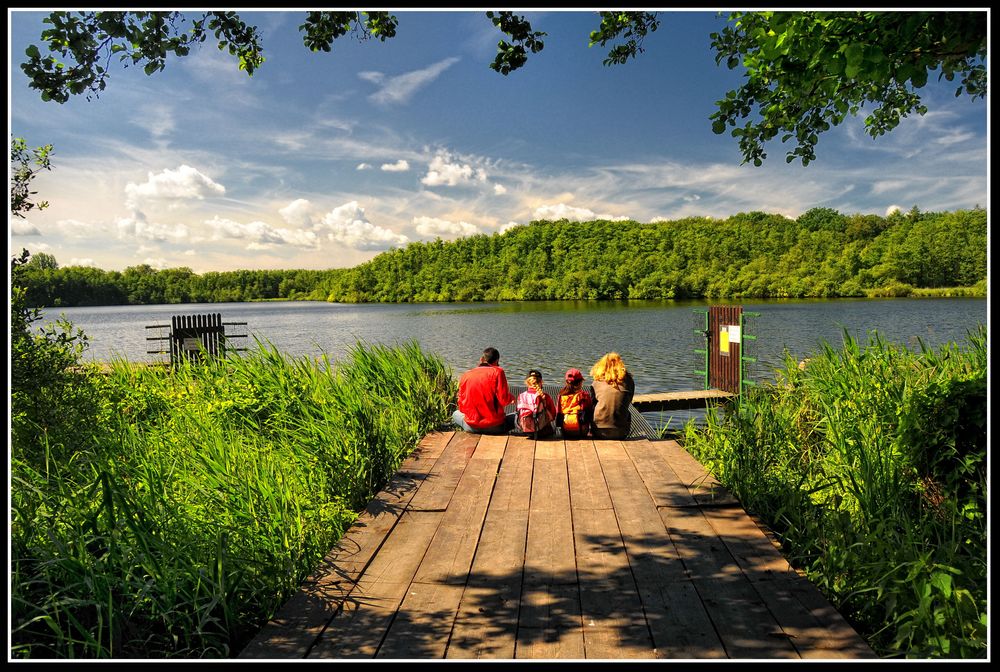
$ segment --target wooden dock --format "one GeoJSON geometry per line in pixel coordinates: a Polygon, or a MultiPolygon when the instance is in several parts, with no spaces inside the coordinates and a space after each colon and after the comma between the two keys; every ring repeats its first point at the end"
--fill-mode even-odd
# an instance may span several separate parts
{"type": "Polygon", "coordinates": [[[634,395],[632,404],[639,412],[704,408],[731,400],[736,396],[732,392],[716,389],[706,389],[644,394],[634,395]]]}
{"type": "Polygon", "coordinates": [[[722,487],[675,441],[543,440],[448,431],[428,435],[301,588],[241,653],[240,659],[653,659],[869,659],[876,655],[812,584],[793,570],[765,534],[722,487]]]}

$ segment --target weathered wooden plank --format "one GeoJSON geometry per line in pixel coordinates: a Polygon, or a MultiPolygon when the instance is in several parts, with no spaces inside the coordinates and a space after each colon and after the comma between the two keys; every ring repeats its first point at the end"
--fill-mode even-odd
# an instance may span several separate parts
{"type": "Polygon", "coordinates": [[[480,434],[465,432],[455,432],[440,456],[409,503],[408,510],[415,511],[442,511],[446,509],[457,485],[473,453],[475,452],[480,434]]]}
{"type": "Polygon", "coordinates": [[[639,474],[622,445],[618,451],[608,448],[600,452],[602,465],[631,569],[653,641],[655,656],[664,658],[711,657],[710,651],[716,651],[724,657],[724,650],[705,609],[689,581],[688,575],[639,474]]]}
{"type": "Polygon", "coordinates": [[[687,574],[641,478],[620,442],[602,441],[598,447],[601,463],[618,522],[619,527],[634,574],[641,587],[687,579],[687,574]],[[616,444],[618,449],[601,444],[616,444]]]}
{"type": "Polygon", "coordinates": [[[398,602],[374,599],[364,600],[352,598],[346,601],[327,629],[309,652],[308,659],[337,659],[374,658],[383,637],[396,613],[398,602]]]}
{"type": "Polygon", "coordinates": [[[702,408],[723,403],[732,399],[735,395],[731,392],[715,389],[695,390],[640,394],[634,395],[632,403],[635,408],[642,412],[651,411],[689,409],[702,408]]]}
{"type": "Polygon", "coordinates": [[[653,658],[652,641],[645,621],[642,604],[636,588],[613,509],[573,509],[573,516],[585,650],[586,658],[653,658]]]}
{"type": "Polygon", "coordinates": [[[593,440],[565,440],[569,476],[570,492],[573,508],[578,510],[591,509],[611,509],[612,504],[593,440]]]}
{"type": "Polygon", "coordinates": [[[513,510],[495,509],[491,506],[487,513],[473,565],[457,616],[447,652],[448,658],[513,658],[520,601],[528,519],[528,510],[513,510]]]}
{"type": "Polygon", "coordinates": [[[730,658],[798,658],[797,652],[765,604],[700,509],[692,508],[664,507],[658,511],[707,611],[721,637],[730,658]]]}
{"type": "Polygon", "coordinates": [[[660,506],[695,506],[696,502],[690,491],[677,475],[662,454],[647,440],[628,441],[623,444],[644,483],[655,505],[660,506]]]}
{"type": "Polygon", "coordinates": [[[666,583],[639,581],[639,591],[645,613],[646,621],[653,638],[655,657],[665,659],[697,659],[726,658],[726,652],[721,640],[692,582],[683,580],[666,583]]]}
{"type": "Polygon", "coordinates": [[[447,648],[445,657],[459,659],[513,659],[515,654],[515,639],[520,601],[521,582],[519,575],[515,581],[512,577],[503,578],[499,577],[493,583],[473,584],[466,586],[447,648]]]}
{"type": "Polygon", "coordinates": [[[443,516],[440,512],[408,512],[402,517],[379,551],[358,579],[354,588],[345,600],[342,609],[337,613],[310,652],[308,657],[365,657],[374,656],[378,646],[409,586],[419,563],[443,516]]]}
{"type": "Polygon", "coordinates": [[[414,582],[466,584],[471,567],[502,454],[493,450],[493,456],[470,460],[457,486],[447,509],[414,577],[414,582]]]}
{"type": "Polygon", "coordinates": [[[498,464],[503,457],[508,439],[508,435],[480,435],[475,451],[472,455],[472,460],[489,460],[498,464]]]}
{"type": "Polygon", "coordinates": [[[515,652],[516,658],[582,658],[584,654],[579,591],[577,576],[565,448],[563,441],[536,441],[525,553],[523,582],[515,652]]]}
{"type": "Polygon", "coordinates": [[[869,658],[875,655],[868,645],[833,607],[821,596],[816,588],[792,568],[763,531],[741,510],[710,510],[705,511],[705,517],[727,547],[797,651],[804,657],[839,658],[869,658]]]}
{"type": "Polygon", "coordinates": [[[376,655],[377,658],[403,659],[426,658],[443,658],[464,586],[439,583],[422,583],[412,582],[376,655]]]}
{"type": "Polygon", "coordinates": [[[577,659],[585,657],[580,605],[579,586],[575,584],[542,584],[526,585],[522,595],[515,653],[515,658],[568,659],[577,659]]]}
{"type": "Polygon", "coordinates": [[[710,505],[725,506],[739,506],[738,500],[723,486],[692,456],[679,444],[675,441],[650,441],[651,445],[661,453],[673,470],[690,491],[696,502],[702,506],[710,505]]]}
{"type": "Polygon", "coordinates": [[[573,543],[573,533],[565,451],[562,441],[554,442],[540,442],[536,445],[529,513],[524,579],[527,584],[577,584],[576,567],[573,543]]]}
{"type": "Polygon", "coordinates": [[[490,510],[517,510],[527,512],[529,507],[534,456],[535,442],[529,438],[512,436],[508,439],[489,506],[490,510]]]}

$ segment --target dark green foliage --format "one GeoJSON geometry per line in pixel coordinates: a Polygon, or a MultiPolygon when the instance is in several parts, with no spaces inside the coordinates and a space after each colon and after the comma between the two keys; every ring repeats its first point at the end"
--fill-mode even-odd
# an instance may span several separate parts
{"type": "Polygon", "coordinates": [[[497,12],[489,11],[485,13],[493,24],[509,37],[511,41],[502,40],[498,42],[497,54],[490,68],[506,76],[512,71],[521,67],[526,63],[528,53],[537,53],[544,48],[544,43],[540,38],[547,34],[540,31],[533,31],[529,22],[523,17],[515,16],[513,12],[497,12]]]}

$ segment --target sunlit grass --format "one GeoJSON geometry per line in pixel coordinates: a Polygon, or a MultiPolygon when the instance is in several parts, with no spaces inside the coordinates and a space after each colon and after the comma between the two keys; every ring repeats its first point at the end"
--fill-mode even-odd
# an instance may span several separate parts
{"type": "Polygon", "coordinates": [[[729,414],[709,413],[704,427],[689,426],[685,446],[735,494],[749,511],[757,513],[777,532],[790,559],[848,616],[881,656],[915,658],[982,658],[986,651],[986,330],[981,325],[965,351],[950,343],[936,352],[922,346],[916,352],[882,342],[875,333],[865,348],[845,333],[841,350],[827,344],[802,368],[789,358],[776,383],[749,390],[729,414]]]}
{"type": "Polygon", "coordinates": [[[412,343],[394,347],[359,344],[340,362],[288,357],[260,343],[242,357],[164,370],[115,361],[106,374],[81,374],[78,386],[89,387],[96,409],[89,423],[36,432],[37,442],[13,446],[11,508],[12,586],[11,629],[13,658],[227,657],[236,653],[319,561],[424,434],[445,422],[455,386],[447,366],[412,343]]]}

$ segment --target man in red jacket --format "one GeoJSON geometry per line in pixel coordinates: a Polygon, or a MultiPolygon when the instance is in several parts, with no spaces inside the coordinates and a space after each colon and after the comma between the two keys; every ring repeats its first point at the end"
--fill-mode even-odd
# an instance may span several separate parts
{"type": "Polygon", "coordinates": [[[514,427],[514,414],[505,414],[505,407],[515,400],[509,389],[504,369],[499,366],[499,353],[496,348],[488,347],[484,350],[478,366],[465,372],[460,378],[457,401],[458,410],[452,416],[456,424],[466,431],[480,433],[506,433],[514,427]]]}

